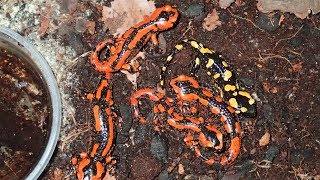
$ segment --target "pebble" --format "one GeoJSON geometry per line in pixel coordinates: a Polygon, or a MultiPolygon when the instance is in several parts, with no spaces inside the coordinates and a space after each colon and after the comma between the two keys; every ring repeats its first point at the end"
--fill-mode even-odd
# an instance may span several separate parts
{"type": "Polygon", "coordinates": [[[272,162],[279,152],[280,152],[278,147],[276,146],[270,146],[266,153],[264,160],[266,160],[272,162]]]}
{"type": "Polygon", "coordinates": [[[122,118],[123,120],[122,127],[116,126],[117,132],[118,133],[116,139],[116,143],[119,144],[123,144],[127,142],[129,138],[128,137],[129,131],[132,125],[132,114],[129,106],[122,104],[119,105],[119,110],[122,118]]]}
{"type": "Polygon", "coordinates": [[[143,145],[147,139],[147,136],[150,129],[149,126],[148,126],[144,124],[139,123],[139,124],[135,130],[134,141],[135,144],[139,146],[139,145],[143,145]]]}
{"type": "Polygon", "coordinates": [[[194,18],[198,18],[201,19],[205,16],[204,11],[205,13],[204,8],[205,6],[202,4],[195,3],[190,5],[189,5],[187,9],[186,8],[186,13],[188,17],[194,18]]]}
{"type": "Polygon", "coordinates": [[[158,180],[173,180],[173,177],[165,170],[161,172],[160,173],[158,177],[158,180]]]}
{"type": "Polygon", "coordinates": [[[280,25],[279,26],[280,15],[278,14],[273,15],[275,16],[269,17],[267,14],[261,13],[260,12],[256,20],[256,22],[257,26],[261,28],[262,29],[269,31],[274,31],[278,29],[280,25]]]}
{"type": "Polygon", "coordinates": [[[262,107],[262,112],[264,112],[263,115],[264,115],[264,119],[266,119],[268,123],[269,126],[272,126],[274,121],[274,110],[272,106],[266,103],[266,105],[265,103],[262,107]]]}
{"type": "Polygon", "coordinates": [[[301,37],[295,37],[291,39],[291,44],[295,47],[296,47],[302,44],[303,41],[301,37]]]}
{"type": "Polygon", "coordinates": [[[163,137],[156,133],[153,137],[151,141],[150,150],[152,155],[157,158],[157,159],[162,161],[166,161],[168,156],[168,148],[165,141],[163,137]]]}
{"type": "Polygon", "coordinates": [[[292,166],[296,166],[300,165],[300,162],[303,161],[312,161],[312,159],[314,155],[314,151],[310,149],[303,149],[299,150],[293,150],[291,153],[291,162],[292,166]]]}
{"type": "Polygon", "coordinates": [[[155,158],[154,158],[150,155],[144,154],[146,155],[138,156],[135,158],[133,160],[131,164],[131,172],[134,179],[144,180],[148,180],[153,179],[157,176],[158,176],[162,168],[160,162],[155,158]]]}

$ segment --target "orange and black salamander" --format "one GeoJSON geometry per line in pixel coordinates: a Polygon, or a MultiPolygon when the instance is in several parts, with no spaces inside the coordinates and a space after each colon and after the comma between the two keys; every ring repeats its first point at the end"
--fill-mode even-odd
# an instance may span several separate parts
{"type": "Polygon", "coordinates": [[[78,179],[86,179],[97,180],[102,178],[107,171],[105,166],[108,164],[110,165],[109,170],[113,169],[112,165],[116,162],[111,156],[111,152],[113,147],[113,142],[115,139],[115,134],[114,119],[117,118],[117,114],[113,112],[111,92],[108,88],[108,81],[105,79],[103,79],[95,92],[87,95],[87,97],[93,105],[92,105],[94,124],[94,129],[92,137],[93,141],[93,146],[90,153],[82,152],[75,157],[72,158],[72,163],[78,167],[76,171],[78,179]]]}
{"type": "Polygon", "coordinates": [[[161,69],[160,81],[160,85],[163,86],[164,82],[165,73],[170,63],[173,59],[175,54],[180,51],[187,47],[191,47],[194,51],[196,55],[192,63],[191,74],[194,76],[201,67],[206,71],[208,75],[214,78],[214,89],[218,89],[218,91],[225,101],[231,106],[235,109],[237,114],[240,113],[246,117],[256,117],[256,104],[250,93],[246,91],[244,87],[240,87],[237,79],[228,60],[219,53],[212,50],[204,46],[203,44],[193,40],[184,39],[180,44],[179,42],[167,57],[164,65],[161,69]]]}
{"type": "Polygon", "coordinates": [[[168,97],[164,94],[157,91],[151,88],[142,89],[134,93],[131,98],[131,103],[134,110],[134,115],[136,118],[140,118],[140,121],[145,122],[145,118],[140,115],[138,107],[139,101],[137,100],[144,97],[156,102],[153,108],[153,111],[155,115],[154,122],[156,123],[163,120],[162,117],[172,127],[179,130],[188,132],[185,136],[184,140],[187,146],[191,147],[192,150],[208,164],[212,164],[217,162],[216,158],[212,157],[207,157],[201,153],[201,148],[216,150],[221,150],[223,147],[223,135],[212,122],[206,121],[204,117],[196,117],[198,109],[195,108],[200,105],[206,108],[208,112],[219,115],[221,121],[224,125],[224,129],[230,137],[231,141],[227,156],[223,156],[220,160],[220,165],[229,165],[233,163],[239,154],[241,142],[240,139],[241,134],[240,125],[233,115],[234,109],[223,102],[221,98],[213,95],[210,91],[200,86],[196,80],[191,77],[183,75],[181,75],[170,81],[170,85],[177,97],[168,97]],[[187,106],[196,102],[198,102],[197,106],[192,106],[188,107],[191,113],[191,115],[180,110],[182,106],[187,106]]]}
{"type": "Polygon", "coordinates": [[[104,76],[97,87],[96,91],[93,93],[87,94],[87,98],[93,103],[94,128],[93,145],[90,154],[84,152],[79,154],[78,157],[72,158],[72,162],[76,167],[77,179],[101,179],[107,170],[111,170],[105,166],[114,164],[114,161],[111,156],[111,153],[115,137],[114,120],[118,118],[116,113],[113,110],[114,103],[112,98],[111,75],[116,72],[122,69],[130,70],[128,63],[150,39],[156,46],[158,43],[156,36],[159,32],[166,30],[173,27],[178,18],[178,11],[169,5],[163,7],[157,8],[150,17],[145,16],[143,21],[138,23],[124,33],[121,37],[114,39],[107,39],[98,44],[90,55],[90,62],[97,71],[104,73],[104,76]]]}
{"type": "Polygon", "coordinates": [[[106,73],[110,73],[118,71],[121,69],[130,69],[130,65],[127,64],[130,59],[134,58],[143,46],[151,39],[154,44],[158,45],[157,37],[156,37],[159,32],[167,30],[173,27],[178,18],[178,11],[172,7],[168,5],[156,9],[150,17],[145,16],[143,21],[137,24],[128,30],[120,37],[115,40],[107,39],[98,44],[92,53],[90,59],[90,63],[95,66],[95,70],[106,73]],[[108,50],[110,54],[109,58],[104,60],[100,60],[101,52],[105,51],[103,50],[108,50]]]}

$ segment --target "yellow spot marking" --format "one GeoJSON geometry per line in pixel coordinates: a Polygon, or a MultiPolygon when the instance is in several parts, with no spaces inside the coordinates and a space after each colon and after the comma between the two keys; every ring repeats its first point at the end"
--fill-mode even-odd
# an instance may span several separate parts
{"type": "Polygon", "coordinates": [[[164,85],[164,81],[162,79],[160,82],[161,87],[162,86],[164,85]]]}
{"type": "Polygon", "coordinates": [[[213,76],[215,80],[216,79],[220,77],[220,74],[218,73],[213,76]]]}
{"type": "Polygon", "coordinates": [[[228,81],[232,76],[232,72],[228,70],[227,69],[224,73],[224,81],[228,81]]]}
{"type": "Polygon", "coordinates": [[[233,108],[238,108],[238,104],[236,99],[234,98],[230,98],[229,101],[230,106],[235,107],[233,108]]]}
{"type": "Polygon", "coordinates": [[[204,54],[207,53],[212,54],[212,50],[211,50],[207,48],[200,48],[200,52],[204,54]]]}
{"type": "Polygon", "coordinates": [[[235,96],[239,95],[238,94],[236,91],[231,95],[235,96]]]}
{"type": "Polygon", "coordinates": [[[209,75],[210,77],[211,73],[210,70],[209,72],[208,70],[207,75],[209,75]]]}
{"type": "Polygon", "coordinates": [[[174,47],[178,50],[182,50],[183,49],[183,45],[179,44],[178,44],[174,47]]]}
{"type": "Polygon", "coordinates": [[[251,93],[249,93],[245,91],[239,91],[239,95],[241,95],[247,97],[249,100],[249,104],[252,105],[254,102],[254,100],[250,94],[251,93]],[[251,102],[252,104],[250,104],[250,100],[251,102]]]}
{"type": "Polygon", "coordinates": [[[214,60],[213,59],[209,59],[206,65],[206,68],[210,68],[214,63],[214,60]]]}
{"type": "Polygon", "coordinates": [[[224,67],[228,67],[229,66],[227,62],[226,61],[222,61],[222,63],[224,67]]]}
{"type": "Polygon", "coordinates": [[[162,75],[160,75],[159,78],[162,79],[162,75]]]}
{"type": "Polygon", "coordinates": [[[166,60],[169,61],[170,61],[174,58],[172,56],[168,56],[166,60]]]}
{"type": "Polygon", "coordinates": [[[162,68],[162,71],[166,71],[166,67],[164,65],[162,68]]]}
{"type": "Polygon", "coordinates": [[[236,87],[233,85],[227,84],[226,86],[225,84],[224,90],[227,91],[235,91],[236,87]]]}
{"type": "Polygon", "coordinates": [[[197,65],[200,65],[200,59],[197,57],[195,61],[197,65]]]}
{"type": "Polygon", "coordinates": [[[183,42],[188,42],[188,39],[184,39],[183,42]]]}
{"type": "Polygon", "coordinates": [[[235,113],[238,114],[242,111],[236,110],[235,113]]]}
{"type": "Polygon", "coordinates": [[[249,102],[250,106],[251,105],[255,103],[255,100],[254,99],[250,99],[249,102]]]}
{"type": "Polygon", "coordinates": [[[198,43],[195,41],[191,41],[190,43],[192,47],[197,48],[199,47],[198,43]]]}
{"type": "Polygon", "coordinates": [[[249,110],[245,107],[241,107],[240,111],[241,109],[241,112],[247,112],[249,110]]]}

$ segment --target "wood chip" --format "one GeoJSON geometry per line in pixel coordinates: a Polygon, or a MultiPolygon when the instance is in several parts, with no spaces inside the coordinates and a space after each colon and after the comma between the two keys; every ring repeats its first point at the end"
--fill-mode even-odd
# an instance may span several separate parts
{"type": "Polygon", "coordinates": [[[222,22],[220,21],[219,20],[219,15],[216,10],[217,9],[213,9],[213,11],[207,15],[207,17],[205,18],[203,23],[202,26],[205,30],[210,31],[214,30],[215,29],[219,26],[221,26],[222,22]]]}
{"type": "Polygon", "coordinates": [[[180,174],[184,174],[185,173],[184,168],[185,167],[181,164],[179,164],[178,167],[178,173],[180,174]]]}
{"type": "Polygon", "coordinates": [[[265,146],[269,144],[270,140],[270,134],[267,130],[266,132],[261,138],[259,141],[259,145],[261,146],[265,146]]]}

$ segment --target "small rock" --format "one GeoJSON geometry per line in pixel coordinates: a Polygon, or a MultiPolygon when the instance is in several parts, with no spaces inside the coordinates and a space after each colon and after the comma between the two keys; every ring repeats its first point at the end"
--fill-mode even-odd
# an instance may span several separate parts
{"type": "Polygon", "coordinates": [[[132,125],[132,120],[133,122],[132,115],[130,107],[124,104],[120,104],[119,109],[121,114],[122,120],[123,118],[122,128],[122,132],[124,133],[128,133],[132,125]]]}
{"type": "Polygon", "coordinates": [[[296,47],[302,44],[302,40],[303,41],[301,37],[295,37],[291,39],[291,44],[295,47],[296,47]]]}
{"type": "Polygon", "coordinates": [[[168,173],[169,172],[165,170],[161,172],[158,177],[159,180],[173,180],[173,177],[168,173]]]}
{"type": "Polygon", "coordinates": [[[116,139],[116,143],[119,144],[123,144],[127,142],[129,138],[128,136],[130,128],[131,128],[132,124],[132,114],[129,107],[123,104],[120,104],[119,109],[121,116],[123,120],[123,122],[121,127],[117,126],[116,127],[118,135],[117,135],[116,139]]]}
{"type": "Polygon", "coordinates": [[[139,146],[140,145],[144,144],[144,143],[147,139],[147,135],[149,131],[150,128],[147,125],[139,123],[138,127],[135,129],[134,142],[135,144],[139,146]]]}
{"type": "Polygon", "coordinates": [[[132,176],[135,178],[133,179],[147,180],[154,179],[160,172],[162,167],[161,166],[160,162],[151,156],[146,155],[135,157],[131,164],[131,168],[132,176]]]}
{"type": "Polygon", "coordinates": [[[264,119],[266,119],[268,123],[269,126],[273,126],[272,125],[274,121],[274,112],[273,107],[272,107],[268,104],[264,104],[262,107],[264,113],[263,113],[264,115],[264,119]]]}
{"type": "Polygon", "coordinates": [[[227,22],[229,20],[229,16],[225,11],[221,11],[220,13],[219,11],[219,19],[224,22],[227,22]]]}
{"type": "Polygon", "coordinates": [[[238,180],[242,178],[244,178],[244,174],[240,172],[237,172],[233,174],[225,174],[222,178],[221,180],[238,180]]]}
{"type": "Polygon", "coordinates": [[[116,144],[125,144],[128,140],[129,139],[127,135],[123,134],[117,134],[116,139],[116,144]]]}
{"type": "Polygon", "coordinates": [[[166,161],[168,154],[168,148],[165,141],[160,135],[156,134],[152,139],[151,142],[151,146],[150,148],[151,154],[159,160],[164,161],[166,161]]]}
{"type": "Polygon", "coordinates": [[[276,156],[280,152],[278,147],[276,146],[270,146],[266,153],[264,160],[272,162],[276,156]]]}
{"type": "Polygon", "coordinates": [[[199,18],[203,19],[200,17],[204,17],[204,5],[202,4],[195,3],[190,5],[189,6],[186,10],[187,17],[188,16],[192,18],[197,18],[201,19],[199,18]]]}
{"type": "Polygon", "coordinates": [[[242,84],[247,87],[251,87],[255,85],[255,81],[253,79],[247,78],[239,78],[240,83],[241,81],[241,86],[242,84]]]}
{"type": "Polygon", "coordinates": [[[293,150],[291,153],[291,162],[292,166],[296,166],[299,165],[302,160],[307,161],[312,161],[312,157],[314,156],[314,151],[310,149],[304,149],[300,150],[293,150]]]}
{"type": "Polygon", "coordinates": [[[84,46],[82,40],[82,36],[80,34],[76,33],[76,31],[74,29],[70,29],[70,32],[69,30],[65,37],[66,39],[66,43],[72,47],[76,52],[78,54],[82,54],[84,51],[84,46]]]}
{"type": "Polygon", "coordinates": [[[239,164],[240,168],[240,169],[235,172],[232,173],[232,171],[230,172],[226,172],[222,178],[222,180],[233,180],[242,179],[246,179],[245,176],[246,174],[254,168],[254,162],[251,160],[247,160],[245,161],[240,165],[239,164]]]}
{"type": "Polygon", "coordinates": [[[280,25],[279,26],[280,15],[278,14],[276,14],[271,17],[270,18],[267,14],[261,13],[258,16],[258,17],[256,21],[257,26],[261,28],[262,29],[269,31],[275,31],[280,25]]]}

